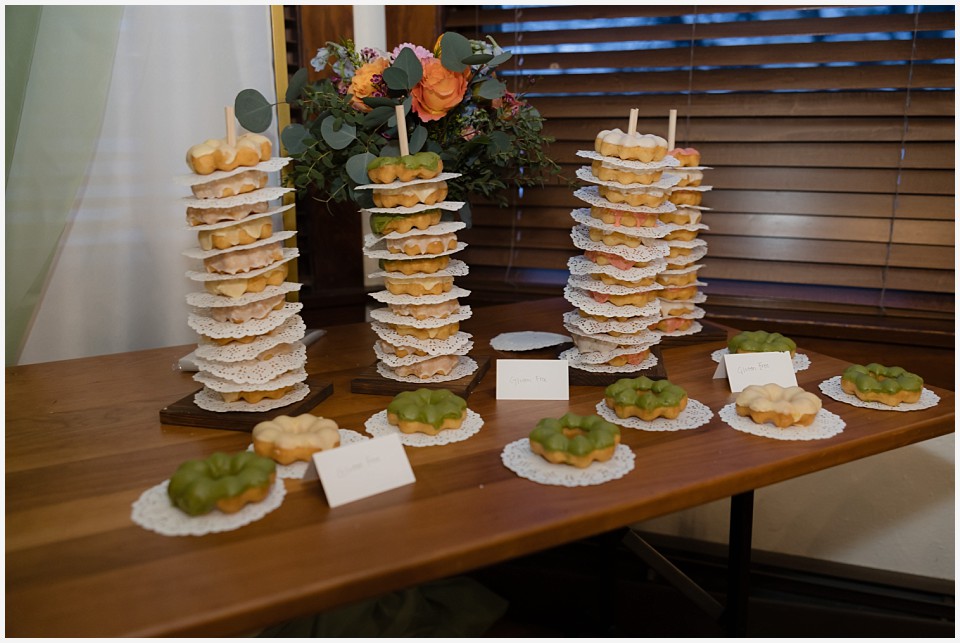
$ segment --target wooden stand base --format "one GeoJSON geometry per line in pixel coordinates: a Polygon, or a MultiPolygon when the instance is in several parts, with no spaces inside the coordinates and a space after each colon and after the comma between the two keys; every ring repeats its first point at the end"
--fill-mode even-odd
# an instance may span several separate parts
{"type": "Polygon", "coordinates": [[[282,415],[294,416],[309,412],[317,405],[332,394],[334,384],[322,381],[316,376],[308,376],[306,382],[310,390],[307,396],[302,400],[283,407],[262,412],[244,412],[240,411],[224,412],[213,412],[202,409],[194,403],[195,392],[158,411],[161,423],[165,424],[252,432],[253,427],[260,422],[282,415]]]}
{"type": "Polygon", "coordinates": [[[410,383],[397,381],[385,378],[378,373],[375,364],[367,368],[357,377],[351,380],[351,393],[382,395],[395,395],[399,392],[421,388],[447,389],[466,399],[490,368],[490,357],[470,357],[478,363],[478,369],[472,374],[454,381],[435,383],[410,383]]]}
{"type": "Polygon", "coordinates": [[[667,379],[667,373],[660,350],[660,346],[656,345],[651,348],[651,354],[657,356],[657,363],[654,367],[639,371],[612,373],[606,373],[586,371],[570,366],[569,371],[569,385],[598,386],[607,386],[622,378],[633,378],[644,376],[654,380],[667,379]]]}

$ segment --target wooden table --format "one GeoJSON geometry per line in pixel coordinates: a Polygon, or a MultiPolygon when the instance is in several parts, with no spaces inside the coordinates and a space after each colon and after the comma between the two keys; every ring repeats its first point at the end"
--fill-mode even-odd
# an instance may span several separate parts
{"type": "MultiPolygon", "coordinates": [[[[933,409],[904,413],[866,410],[824,398],[824,407],[846,420],[846,430],[829,440],[787,443],[733,431],[717,417],[698,430],[659,433],[624,430],[623,441],[636,453],[636,467],[627,477],[596,487],[566,488],[541,485],[519,478],[501,464],[500,455],[505,444],[525,436],[541,417],[590,412],[603,393],[599,387],[571,386],[569,402],[496,401],[494,368],[470,396],[468,405],[486,421],[481,432],[464,442],[438,447],[406,449],[418,480],[415,484],[330,510],[317,481],[285,481],[288,492],[282,506],[259,521],[232,532],[195,537],[164,537],[131,522],[131,504],[147,489],[168,478],[179,463],[220,450],[238,451],[250,444],[243,432],[160,425],[158,410],[196,389],[196,382],[173,366],[192,347],[186,346],[10,368],[6,374],[6,633],[11,636],[129,636],[234,634],[441,577],[445,577],[810,473],[954,431],[954,394],[935,388],[942,401],[933,409]]],[[[374,361],[372,330],[360,324],[334,327],[309,350],[308,371],[334,382],[334,394],[314,410],[360,432],[365,420],[386,405],[390,397],[349,393],[351,377],[374,361]]],[[[561,299],[478,309],[463,328],[475,335],[474,355],[508,359],[528,355],[493,352],[488,340],[500,332],[525,329],[562,332],[561,313],[572,308],[561,299]]],[[[714,380],[710,353],[723,345],[717,342],[664,349],[669,378],[716,412],[733,399],[724,380],[714,380]]],[[[809,351],[812,366],[797,375],[801,386],[819,394],[816,384],[840,373],[847,364],[809,351]]]]}

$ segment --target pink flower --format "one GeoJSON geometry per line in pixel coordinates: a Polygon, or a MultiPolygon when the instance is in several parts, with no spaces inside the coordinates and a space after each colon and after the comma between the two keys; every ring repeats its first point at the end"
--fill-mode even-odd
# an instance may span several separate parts
{"type": "Polygon", "coordinates": [[[403,43],[399,45],[391,52],[392,60],[395,60],[403,48],[408,48],[412,49],[417,58],[423,63],[423,61],[434,58],[434,56],[432,52],[426,49],[421,46],[410,43],[403,43]]]}

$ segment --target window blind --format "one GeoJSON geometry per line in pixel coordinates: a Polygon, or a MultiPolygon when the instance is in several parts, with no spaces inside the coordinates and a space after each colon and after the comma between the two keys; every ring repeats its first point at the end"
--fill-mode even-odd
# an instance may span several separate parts
{"type": "MultiPolygon", "coordinates": [[[[630,108],[640,109],[638,131],[666,136],[668,110],[678,109],[677,145],[699,148],[712,191],[704,194],[707,252],[701,274],[711,304],[829,312],[952,319],[954,294],[954,7],[942,6],[760,7],[756,6],[589,6],[517,7],[488,5],[447,7],[444,26],[472,38],[492,37],[515,57],[503,68],[510,90],[523,92],[547,119],[546,134],[557,139],[549,148],[570,181],[581,162],[575,151],[592,148],[597,131],[625,127],[630,108]]],[[[571,209],[581,206],[569,185],[560,182],[514,195],[514,209],[474,203],[474,228],[463,233],[474,297],[493,301],[561,294],[568,258],[578,252],[569,239],[571,209]]]]}

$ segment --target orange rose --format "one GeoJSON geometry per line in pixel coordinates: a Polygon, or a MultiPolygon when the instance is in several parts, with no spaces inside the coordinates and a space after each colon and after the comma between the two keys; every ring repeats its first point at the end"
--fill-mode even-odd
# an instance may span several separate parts
{"type": "Polygon", "coordinates": [[[438,120],[461,101],[466,91],[469,71],[461,73],[452,72],[444,67],[438,58],[423,61],[423,76],[421,80],[411,91],[412,101],[412,109],[420,118],[424,122],[438,120]]]}
{"type": "Polygon", "coordinates": [[[351,105],[356,109],[363,112],[368,112],[372,109],[361,101],[364,98],[383,94],[384,84],[382,78],[383,71],[389,66],[389,62],[383,58],[378,58],[361,66],[356,72],[350,84],[349,92],[352,96],[351,105]]]}

